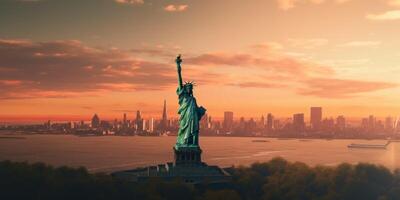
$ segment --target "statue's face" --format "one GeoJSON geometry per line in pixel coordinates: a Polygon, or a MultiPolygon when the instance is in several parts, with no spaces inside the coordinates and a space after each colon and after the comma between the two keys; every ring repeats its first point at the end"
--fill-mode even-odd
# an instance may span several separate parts
{"type": "Polygon", "coordinates": [[[186,92],[190,94],[192,94],[193,90],[193,86],[191,85],[186,85],[185,88],[186,92]]]}

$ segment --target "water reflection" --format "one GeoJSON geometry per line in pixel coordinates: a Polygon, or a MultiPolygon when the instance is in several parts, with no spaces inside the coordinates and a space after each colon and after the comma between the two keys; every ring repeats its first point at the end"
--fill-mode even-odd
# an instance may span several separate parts
{"type": "MultiPolygon", "coordinates": [[[[104,137],[79,137],[67,135],[26,135],[24,140],[0,140],[0,160],[10,159],[9,160],[34,162],[39,161],[55,165],[84,166],[93,171],[108,171],[126,169],[154,164],[169,162],[173,160],[172,147],[175,142],[175,137],[120,137],[116,136],[104,137]]],[[[253,142],[254,138],[214,137],[202,137],[200,142],[203,149],[203,160],[210,164],[214,164],[222,166],[241,165],[248,165],[255,162],[267,161],[274,157],[280,156],[290,161],[300,161],[312,165],[326,165],[330,166],[345,162],[350,163],[365,162],[383,165],[392,169],[400,168],[400,164],[397,157],[400,143],[391,143],[387,149],[350,149],[346,147],[351,143],[385,144],[385,140],[374,140],[370,141],[360,140],[309,140],[305,141],[293,139],[292,140],[268,139],[269,142],[253,142]]]]}

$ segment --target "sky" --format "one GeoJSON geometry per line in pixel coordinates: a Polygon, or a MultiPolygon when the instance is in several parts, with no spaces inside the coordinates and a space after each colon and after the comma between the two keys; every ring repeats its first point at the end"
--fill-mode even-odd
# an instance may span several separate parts
{"type": "Polygon", "coordinates": [[[95,112],[103,119],[121,118],[123,113],[127,113],[129,118],[134,118],[136,110],[141,110],[145,117],[161,117],[163,101],[167,100],[168,114],[174,118],[178,105],[176,93],[177,75],[174,60],[177,54],[182,54],[182,69],[183,79],[197,82],[194,91],[198,104],[206,108],[208,114],[217,118],[222,117],[224,111],[233,111],[236,117],[259,117],[269,112],[278,117],[289,117],[294,113],[304,113],[308,116],[310,106],[322,106],[325,117],[344,115],[350,117],[363,117],[373,114],[379,117],[400,115],[399,75],[400,71],[400,0],[81,0],[0,0],[0,121],[37,120],[74,120],[89,119],[95,112]]]}

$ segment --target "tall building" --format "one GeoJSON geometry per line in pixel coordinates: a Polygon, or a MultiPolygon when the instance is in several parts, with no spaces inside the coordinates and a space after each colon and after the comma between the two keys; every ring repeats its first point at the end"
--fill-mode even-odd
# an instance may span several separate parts
{"type": "Polygon", "coordinates": [[[273,128],[277,130],[281,129],[282,127],[279,119],[275,119],[274,121],[273,119],[273,128]]]}
{"type": "Polygon", "coordinates": [[[150,118],[148,128],[149,126],[149,132],[152,133],[154,132],[154,118],[150,118]]]}
{"type": "Polygon", "coordinates": [[[212,125],[212,118],[210,115],[208,118],[208,125],[207,126],[209,127],[206,127],[210,129],[213,128],[212,125]]]}
{"type": "Polygon", "coordinates": [[[261,128],[264,128],[265,126],[265,118],[263,114],[260,119],[260,124],[259,124],[261,128]]]}
{"type": "Polygon", "coordinates": [[[395,127],[394,126],[393,118],[389,116],[390,117],[386,117],[385,122],[385,129],[387,130],[391,130],[395,127]]]}
{"type": "Polygon", "coordinates": [[[160,126],[160,130],[162,131],[166,131],[168,128],[167,110],[166,105],[166,100],[164,100],[163,112],[161,121],[160,126]]]}
{"type": "Polygon", "coordinates": [[[325,118],[322,122],[321,127],[322,125],[322,131],[323,129],[325,133],[325,131],[329,131],[333,130],[334,126],[335,126],[335,122],[333,118],[325,118]]]}
{"type": "Polygon", "coordinates": [[[336,127],[341,130],[344,130],[346,127],[346,121],[343,115],[341,115],[337,117],[336,122],[336,127]]]}
{"type": "Polygon", "coordinates": [[[310,120],[311,128],[315,130],[315,129],[319,129],[321,127],[322,115],[322,107],[311,107],[310,110],[310,120]]]}
{"type": "Polygon", "coordinates": [[[148,129],[147,124],[145,119],[142,119],[141,121],[141,125],[142,129],[139,130],[143,131],[146,131],[148,129]]]}
{"type": "Polygon", "coordinates": [[[225,130],[226,131],[231,131],[233,127],[233,112],[229,111],[225,111],[227,112],[224,112],[224,116],[223,127],[225,130]]]}
{"type": "Polygon", "coordinates": [[[125,112],[123,115],[123,126],[126,127],[127,125],[127,116],[125,112]]]}
{"type": "Polygon", "coordinates": [[[136,130],[139,131],[143,131],[143,120],[141,116],[141,112],[138,110],[136,114],[135,125],[136,130]]]}
{"type": "Polygon", "coordinates": [[[267,114],[266,126],[267,130],[272,130],[273,128],[273,115],[270,113],[267,114]]]}
{"type": "Polygon", "coordinates": [[[368,118],[368,127],[371,131],[372,130],[375,128],[376,121],[376,118],[372,115],[371,114],[368,118]]]}
{"type": "Polygon", "coordinates": [[[98,128],[100,125],[100,119],[96,113],[92,118],[91,123],[91,127],[94,128],[98,128]]]}
{"type": "Polygon", "coordinates": [[[203,129],[208,129],[208,121],[209,123],[208,118],[207,112],[201,119],[200,122],[200,129],[205,130],[203,129]]]}
{"type": "Polygon", "coordinates": [[[251,119],[246,123],[245,130],[244,129],[245,133],[243,134],[248,135],[252,135],[256,129],[256,125],[257,125],[255,120],[253,118],[249,118],[251,119]]]}
{"type": "Polygon", "coordinates": [[[362,118],[361,125],[362,129],[367,130],[369,126],[369,122],[368,118],[362,118]]]}
{"type": "Polygon", "coordinates": [[[304,131],[305,128],[304,115],[303,113],[298,113],[293,115],[293,128],[295,131],[299,131],[300,132],[304,131]]]}

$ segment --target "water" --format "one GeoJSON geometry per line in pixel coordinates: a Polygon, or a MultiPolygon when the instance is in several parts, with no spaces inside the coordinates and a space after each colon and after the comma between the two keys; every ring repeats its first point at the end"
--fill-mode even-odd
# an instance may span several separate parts
{"type": "MultiPolygon", "coordinates": [[[[0,138],[0,160],[26,161],[33,162],[44,162],[55,166],[66,165],[75,167],[80,166],[86,166],[90,171],[97,172],[101,171],[106,172],[168,162],[173,161],[173,154],[172,147],[175,141],[175,137],[141,137],[137,136],[131,137],[116,136],[96,137],[80,137],[69,135],[21,135],[26,139],[6,138],[0,138]]],[[[274,157],[280,156],[290,161],[300,161],[312,165],[322,165],[333,166],[343,162],[352,163],[365,162],[383,165],[391,169],[400,168],[400,143],[391,143],[387,149],[348,149],[347,145],[351,143],[386,144],[385,140],[325,140],[321,139],[309,140],[299,140],[295,139],[285,140],[266,138],[267,142],[252,142],[256,138],[222,137],[201,137],[200,143],[203,150],[203,160],[211,165],[218,165],[224,167],[234,165],[248,165],[255,162],[262,162],[267,161],[274,157]]]]}

